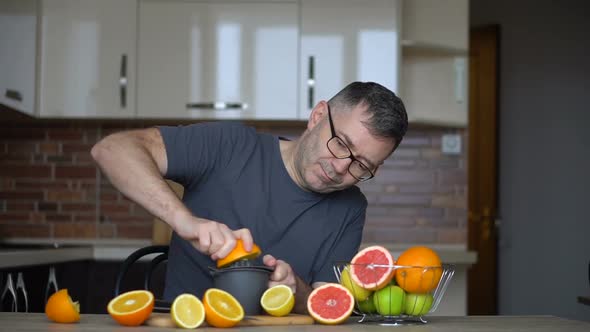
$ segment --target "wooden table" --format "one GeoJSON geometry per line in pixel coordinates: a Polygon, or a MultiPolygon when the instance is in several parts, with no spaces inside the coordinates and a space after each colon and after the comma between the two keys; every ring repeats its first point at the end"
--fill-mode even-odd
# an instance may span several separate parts
{"type": "MultiPolygon", "coordinates": [[[[590,331],[590,322],[585,322],[560,318],[552,316],[465,316],[461,317],[430,317],[427,324],[387,327],[375,324],[357,323],[353,320],[339,326],[311,325],[255,327],[243,327],[232,330],[297,332],[318,331],[350,332],[355,331],[376,331],[383,332],[395,330],[395,332],[451,332],[474,331],[480,332],[497,331],[528,331],[533,332],[558,331],[562,332],[575,331],[590,331]]],[[[77,331],[83,332],[104,331],[122,332],[127,331],[134,332],[157,331],[180,331],[180,329],[172,329],[142,326],[138,327],[124,327],[117,324],[107,315],[82,315],[80,323],[74,324],[57,324],[49,322],[43,313],[0,313],[0,331],[18,331],[43,332],[66,331],[70,332],[77,331]]],[[[200,328],[196,331],[232,331],[227,329],[200,328]]]]}

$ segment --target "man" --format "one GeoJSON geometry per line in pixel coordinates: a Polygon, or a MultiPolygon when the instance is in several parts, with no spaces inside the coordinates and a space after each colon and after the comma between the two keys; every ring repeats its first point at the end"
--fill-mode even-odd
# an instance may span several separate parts
{"type": "Polygon", "coordinates": [[[239,124],[226,122],[204,123],[179,127],[163,127],[116,133],[105,138],[93,147],[91,154],[112,183],[124,194],[170,225],[174,231],[170,246],[164,298],[171,301],[179,294],[189,292],[200,296],[213,285],[207,267],[214,266],[214,261],[227,255],[234,248],[237,238],[242,240],[247,251],[257,242],[264,254],[263,263],[274,268],[268,285],[286,284],[294,291],[296,299],[295,312],[306,312],[306,300],[313,287],[335,280],[332,264],[337,261],[349,261],[360,247],[367,203],[365,197],[354,184],[372,178],[380,165],[389,157],[400,143],[407,129],[407,117],[403,103],[395,94],[377,83],[353,82],[327,102],[321,101],[313,108],[306,129],[299,139],[291,141],[260,133],[239,124]],[[185,186],[184,196],[181,202],[163,179],[171,179],[185,186]]]}

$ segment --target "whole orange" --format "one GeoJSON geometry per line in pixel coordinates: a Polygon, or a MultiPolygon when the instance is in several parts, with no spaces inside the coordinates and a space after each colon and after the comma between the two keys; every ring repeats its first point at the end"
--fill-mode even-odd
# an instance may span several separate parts
{"type": "Polygon", "coordinates": [[[398,285],[407,292],[412,293],[426,293],[431,291],[436,288],[440,280],[442,273],[442,264],[438,255],[433,249],[423,246],[416,246],[408,249],[402,253],[396,261],[396,265],[399,266],[396,271],[395,278],[398,285]]]}
{"type": "Polygon", "coordinates": [[[71,298],[68,293],[67,289],[62,289],[57,292],[51,295],[48,300],[45,307],[45,313],[48,318],[53,321],[59,323],[72,323],[80,321],[79,306],[78,302],[73,302],[71,298]]]}

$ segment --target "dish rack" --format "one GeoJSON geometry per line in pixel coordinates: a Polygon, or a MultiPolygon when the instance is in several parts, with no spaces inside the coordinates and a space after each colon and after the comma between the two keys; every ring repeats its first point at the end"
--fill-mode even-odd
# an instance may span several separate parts
{"type": "MultiPolygon", "coordinates": [[[[451,264],[442,264],[442,266],[432,267],[424,267],[391,265],[369,264],[355,264],[374,269],[393,268],[396,274],[408,269],[415,271],[421,271],[420,278],[426,280],[428,278],[432,279],[433,274],[440,273],[440,278],[436,286],[432,285],[433,289],[421,295],[432,296],[432,303],[429,309],[422,307],[413,307],[409,309],[418,315],[413,315],[407,314],[404,309],[399,315],[383,315],[375,312],[364,310],[359,306],[359,302],[355,300],[354,314],[360,316],[359,323],[369,322],[370,323],[377,323],[381,325],[401,325],[410,323],[427,323],[425,316],[434,312],[437,308],[446,290],[455,271],[455,266],[451,264]]],[[[345,262],[339,262],[333,266],[338,281],[351,291],[356,298],[354,292],[356,288],[350,284],[346,285],[343,284],[342,275],[343,271],[348,268],[353,264],[345,262]]],[[[404,291],[402,309],[405,305],[405,300],[408,299],[408,292],[404,291]]],[[[414,306],[420,302],[423,307],[426,301],[420,301],[414,300],[414,306]]],[[[384,305],[379,301],[372,300],[375,306],[384,305]]],[[[395,276],[388,285],[396,285],[395,276]]],[[[348,279],[347,282],[352,283],[352,279],[348,279]]]]}

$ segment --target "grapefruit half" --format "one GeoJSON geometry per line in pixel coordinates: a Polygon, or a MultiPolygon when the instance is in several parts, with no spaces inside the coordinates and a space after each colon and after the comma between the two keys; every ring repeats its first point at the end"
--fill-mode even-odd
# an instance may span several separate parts
{"type": "Polygon", "coordinates": [[[358,252],[353,258],[350,265],[350,276],[355,283],[365,289],[370,290],[376,290],[385,287],[391,280],[394,276],[395,272],[394,265],[394,259],[388,249],[377,245],[368,247],[358,252]]]}
{"type": "Polygon", "coordinates": [[[334,283],[328,283],[314,289],[310,294],[307,301],[307,309],[311,316],[318,322],[322,324],[328,324],[333,325],[342,323],[351,315],[355,302],[354,298],[350,291],[341,285],[334,283]]]}

